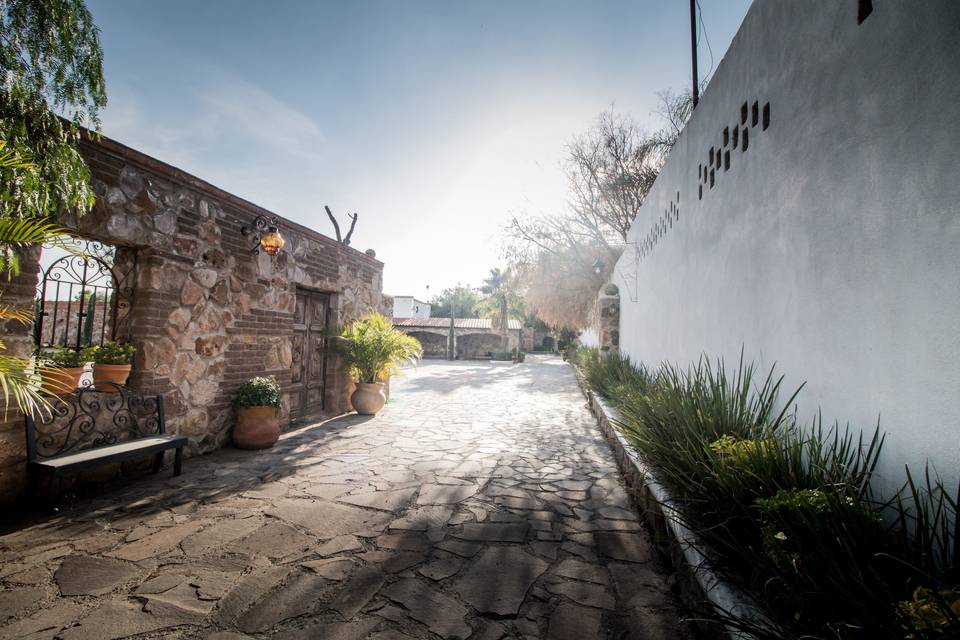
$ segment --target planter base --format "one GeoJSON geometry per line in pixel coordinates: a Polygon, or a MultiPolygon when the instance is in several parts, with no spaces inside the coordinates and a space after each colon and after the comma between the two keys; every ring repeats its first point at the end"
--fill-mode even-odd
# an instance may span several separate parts
{"type": "Polygon", "coordinates": [[[365,415],[374,415],[382,409],[386,402],[386,397],[384,391],[385,385],[382,383],[357,383],[357,387],[351,396],[351,404],[358,414],[365,415]]]}
{"type": "Polygon", "coordinates": [[[233,431],[233,440],[234,446],[241,449],[252,450],[271,448],[279,440],[279,422],[278,409],[270,406],[257,406],[255,407],[237,407],[237,421],[233,431]]]}

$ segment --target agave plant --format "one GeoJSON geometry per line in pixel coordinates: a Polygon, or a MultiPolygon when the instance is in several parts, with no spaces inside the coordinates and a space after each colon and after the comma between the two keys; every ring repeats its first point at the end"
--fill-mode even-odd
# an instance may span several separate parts
{"type": "Polygon", "coordinates": [[[422,355],[422,347],[416,339],[394,328],[389,319],[379,313],[370,313],[344,327],[339,335],[338,347],[354,380],[360,383],[373,383],[385,381],[398,367],[405,363],[415,363],[422,355]]]}

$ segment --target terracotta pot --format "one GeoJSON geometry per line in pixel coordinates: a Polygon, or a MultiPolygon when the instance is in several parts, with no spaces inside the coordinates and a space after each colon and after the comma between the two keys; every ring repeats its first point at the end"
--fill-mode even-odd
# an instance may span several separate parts
{"type": "Polygon", "coordinates": [[[233,431],[233,442],[236,447],[242,449],[263,449],[272,447],[279,438],[279,413],[278,408],[270,406],[237,407],[237,421],[233,431]]]}
{"type": "Polygon", "coordinates": [[[385,384],[381,383],[357,383],[356,389],[351,396],[351,404],[358,414],[365,415],[374,415],[381,410],[386,402],[386,397],[384,391],[385,384]]]}
{"type": "MultiPolygon", "coordinates": [[[[132,368],[132,364],[107,364],[95,363],[93,366],[93,379],[95,383],[100,382],[105,382],[114,383],[118,385],[125,385],[132,368]]],[[[118,392],[117,388],[109,384],[103,385],[95,384],[95,390],[102,392],[118,392]]]]}
{"type": "Polygon", "coordinates": [[[79,386],[80,380],[84,372],[84,367],[78,367],[76,368],[66,368],[44,371],[41,377],[41,388],[46,393],[54,395],[66,395],[71,393],[79,386]]]}

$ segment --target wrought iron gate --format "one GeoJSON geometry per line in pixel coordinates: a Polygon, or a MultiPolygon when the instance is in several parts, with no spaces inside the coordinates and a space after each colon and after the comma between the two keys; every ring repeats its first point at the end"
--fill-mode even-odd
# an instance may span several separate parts
{"type": "Polygon", "coordinates": [[[51,263],[43,272],[38,286],[34,330],[34,343],[38,349],[57,346],[79,350],[86,346],[102,344],[107,340],[128,340],[126,320],[132,304],[132,278],[136,261],[132,252],[118,260],[117,248],[97,242],[78,239],[71,239],[60,246],[45,247],[46,250],[60,250],[66,254],[51,263]]]}

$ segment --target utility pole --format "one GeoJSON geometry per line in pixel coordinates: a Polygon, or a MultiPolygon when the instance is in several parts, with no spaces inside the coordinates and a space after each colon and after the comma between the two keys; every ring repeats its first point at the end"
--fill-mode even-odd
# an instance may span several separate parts
{"type": "Polygon", "coordinates": [[[456,340],[455,329],[456,307],[456,295],[453,295],[451,302],[451,315],[449,327],[448,342],[448,360],[456,360],[456,340]]]}
{"type": "Polygon", "coordinates": [[[699,99],[699,83],[698,78],[697,47],[696,6],[697,0],[690,0],[691,39],[692,61],[692,104],[694,109],[698,105],[699,99]]]}

